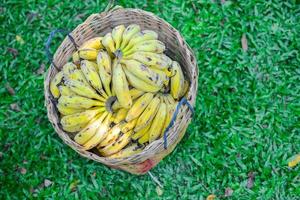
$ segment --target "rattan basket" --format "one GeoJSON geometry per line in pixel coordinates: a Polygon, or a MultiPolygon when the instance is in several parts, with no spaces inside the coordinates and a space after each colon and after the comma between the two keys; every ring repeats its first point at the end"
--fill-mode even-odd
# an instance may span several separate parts
{"type": "Polygon", "coordinates": [[[127,9],[119,8],[97,14],[93,14],[89,17],[81,24],[76,27],[73,31],[69,33],[69,37],[65,38],[56,51],[53,57],[52,63],[46,75],[44,83],[44,88],[48,117],[59,137],[69,146],[82,156],[104,164],[110,167],[120,169],[135,174],[144,174],[153,167],[168,154],[172,152],[174,148],[182,138],[191,119],[192,115],[191,105],[194,106],[197,92],[197,85],[198,73],[196,59],[191,49],[177,30],[162,19],[149,12],[138,9],[127,9]],[[79,46],[85,41],[96,36],[103,35],[110,31],[116,26],[121,24],[128,25],[133,23],[140,25],[142,29],[148,29],[156,31],[159,35],[159,39],[165,43],[167,49],[166,54],[174,60],[178,61],[183,68],[185,75],[190,81],[190,87],[187,95],[185,101],[182,101],[178,108],[178,112],[173,115],[174,122],[166,132],[165,137],[153,142],[144,149],[141,153],[125,158],[114,159],[102,157],[95,151],[86,151],[79,145],[73,141],[69,134],[63,131],[59,121],[59,115],[56,106],[56,101],[52,96],[49,90],[49,83],[54,76],[70,58],[72,54],[76,49],[74,42],[79,46]]]}

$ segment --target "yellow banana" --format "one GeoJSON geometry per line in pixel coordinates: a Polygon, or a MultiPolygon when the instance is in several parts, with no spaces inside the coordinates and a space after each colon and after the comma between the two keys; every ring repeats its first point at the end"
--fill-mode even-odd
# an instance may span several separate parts
{"type": "Polygon", "coordinates": [[[146,93],[137,99],[129,110],[128,112],[125,120],[128,122],[139,117],[146,108],[149,103],[150,103],[153,98],[153,94],[151,93],[146,93]]]}
{"type": "MultiPolygon", "coordinates": [[[[140,90],[133,88],[129,90],[130,95],[132,99],[133,100],[137,99],[139,97],[144,94],[144,92],[140,90]]],[[[117,100],[113,103],[112,109],[115,110],[117,110],[121,108],[122,108],[122,107],[117,100]]]]}
{"type": "Polygon", "coordinates": [[[78,109],[82,108],[86,108],[84,109],[90,108],[94,106],[105,106],[105,104],[106,103],[95,100],[90,99],[85,97],[75,95],[72,95],[68,96],[62,96],[58,99],[58,103],[63,105],[66,107],[76,108],[78,109]]]}
{"type": "Polygon", "coordinates": [[[97,62],[100,78],[102,82],[103,86],[105,90],[109,97],[110,95],[111,97],[112,93],[110,87],[112,70],[111,69],[111,59],[108,54],[108,53],[104,51],[100,51],[97,57],[97,62]]]}
{"type": "Polygon", "coordinates": [[[121,66],[121,64],[117,63],[113,66],[113,73],[112,80],[113,90],[115,91],[118,101],[122,107],[126,108],[130,108],[132,104],[132,99],[129,93],[129,89],[128,82],[127,82],[125,74],[121,66]]]}
{"type": "Polygon", "coordinates": [[[127,145],[130,141],[130,137],[132,133],[132,131],[130,131],[125,133],[124,133],[113,143],[103,148],[98,148],[99,152],[104,156],[108,156],[114,154],[118,152],[127,145]]]}
{"type": "Polygon", "coordinates": [[[161,41],[157,40],[149,40],[138,43],[129,50],[123,53],[125,57],[135,52],[141,51],[148,52],[159,53],[163,53],[165,50],[165,46],[161,41]]]}
{"type": "Polygon", "coordinates": [[[162,88],[158,86],[150,84],[142,80],[134,75],[126,68],[124,68],[124,71],[128,80],[128,81],[130,84],[130,85],[139,90],[146,92],[153,92],[153,93],[158,91],[162,88]]]}
{"type": "Polygon", "coordinates": [[[66,86],[65,85],[61,85],[57,88],[59,88],[60,94],[64,96],[75,95],[75,93],[66,86]]]}
{"type": "Polygon", "coordinates": [[[99,74],[98,75],[97,69],[92,62],[86,60],[82,60],[84,61],[81,61],[81,69],[86,79],[94,89],[95,89],[101,94],[106,93],[103,90],[102,85],[99,74]]]}
{"type": "Polygon", "coordinates": [[[134,132],[133,136],[132,134],[132,139],[135,140],[139,139],[140,138],[147,133],[150,127],[151,127],[151,123],[149,123],[149,124],[140,130],[136,132],[134,132]]]}
{"type": "Polygon", "coordinates": [[[137,122],[137,119],[135,119],[129,122],[125,123],[121,130],[123,131],[121,132],[127,132],[133,129],[135,126],[137,122]]]}
{"type": "Polygon", "coordinates": [[[164,127],[165,120],[167,115],[167,108],[165,103],[161,103],[157,112],[156,116],[154,118],[150,128],[148,132],[149,132],[149,142],[152,142],[157,139],[161,135],[163,127],[164,127]]]}
{"type": "Polygon", "coordinates": [[[108,33],[103,37],[102,42],[103,45],[109,53],[111,53],[115,52],[116,48],[115,47],[115,43],[112,37],[112,34],[110,33],[108,33]]]}
{"type": "Polygon", "coordinates": [[[149,136],[149,131],[147,131],[143,136],[138,139],[138,143],[143,144],[147,143],[149,140],[150,134],[149,136]]]}
{"type": "Polygon", "coordinates": [[[74,70],[74,71],[70,73],[65,73],[64,71],[64,78],[67,82],[67,80],[71,80],[78,81],[86,85],[90,85],[89,84],[86,79],[84,75],[81,70],[77,69],[74,70]]]}
{"type": "Polygon", "coordinates": [[[177,105],[177,103],[173,103],[175,104],[167,104],[167,113],[163,128],[163,129],[161,133],[161,137],[162,137],[166,129],[169,125],[173,116],[175,110],[177,105]]]}
{"type": "Polygon", "coordinates": [[[118,110],[114,119],[114,123],[117,124],[125,119],[128,111],[128,109],[122,108],[118,110]]]}
{"type": "Polygon", "coordinates": [[[81,124],[85,124],[89,122],[92,119],[98,114],[101,112],[101,109],[91,109],[82,112],[69,115],[62,117],[60,123],[64,126],[73,126],[81,124]]]}
{"type": "Polygon", "coordinates": [[[63,72],[61,71],[57,73],[51,81],[50,84],[50,91],[52,94],[54,98],[58,98],[60,96],[60,92],[58,86],[58,84],[62,81],[63,77],[63,72]]]}
{"type": "Polygon", "coordinates": [[[98,52],[99,52],[99,50],[91,48],[87,48],[83,49],[79,49],[78,52],[80,58],[87,60],[96,60],[98,52]]]}
{"type": "Polygon", "coordinates": [[[120,26],[116,26],[112,31],[112,37],[115,43],[115,48],[116,50],[119,49],[120,46],[122,41],[122,36],[125,29],[125,26],[123,25],[118,25],[120,26]]]}
{"type": "Polygon", "coordinates": [[[184,76],[180,66],[177,61],[173,61],[172,65],[172,69],[174,74],[171,78],[171,85],[170,90],[171,88],[171,93],[174,99],[178,100],[180,98],[180,94],[182,93],[184,85],[184,76]]]}
{"type": "Polygon", "coordinates": [[[94,49],[99,50],[103,48],[102,42],[101,42],[103,38],[104,37],[95,37],[86,41],[81,45],[79,49],[81,50],[82,49],[94,49]]]}
{"type": "Polygon", "coordinates": [[[127,27],[126,28],[123,33],[122,38],[122,42],[120,48],[121,50],[124,49],[133,36],[140,31],[140,26],[136,24],[132,24],[127,27]]]}
{"type": "Polygon", "coordinates": [[[63,130],[68,132],[73,133],[80,131],[87,125],[85,124],[77,124],[79,125],[69,126],[62,126],[63,130]]]}
{"type": "Polygon", "coordinates": [[[163,83],[163,81],[159,74],[155,72],[151,69],[145,65],[137,61],[133,60],[121,60],[121,63],[125,65],[126,69],[129,71],[138,78],[149,84],[159,86],[157,87],[162,87],[163,83]]]}
{"type": "Polygon", "coordinates": [[[146,41],[149,40],[154,40],[158,39],[158,34],[156,32],[149,30],[145,30],[141,31],[135,34],[132,38],[128,43],[126,47],[123,50],[123,52],[125,52],[129,50],[134,46],[138,44],[140,42],[146,41]]]}
{"type": "Polygon", "coordinates": [[[144,65],[151,66],[158,69],[165,69],[169,67],[171,65],[172,61],[169,57],[164,54],[160,54],[149,52],[141,52],[139,51],[125,57],[124,58],[124,59],[131,60],[131,59],[136,60],[144,64],[144,65]]]}
{"type": "Polygon", "coordinates": [[[152,120],[154,118],[159,107],[160,99],[158,97],[154,97],[150,103],[146,108],[142,114],[139,117],[137,121],[137,123],[134,130],[136,132],[147,126],[152,120]]]}
{"type": "Polygon", "coordinates": [[[122,127],[125,125],[125,122],[121,122],[119,123],[114,126],[108,131],[107,135],[104,139],[104,140],[99,143],[98,148],[100,148],[110,145],[116,141],[119,137],[120,136],[122,127]]]}
{"type": "Polygon", "coordinates": [[[81,96],[97,99],[104,102],[106,101],[106,99],[98,94],[97,93],[95,90],[88,85],[86,85],[83,83],[79,81],[71,80],[67,80],[66,82],[65,80],[65,85],[69,87],[72,91],[81,96]]]}
{"type": "Polygon", "coordinates": [[[64,115],[69,115],[82,112],[85,111],[81,108],[74,108],[65,106],[64,104],[58,103],[57,106],[56,106],[59,112],[64,115]]]}
{"type": "Polygon", "coordinates": [[[108,114],[107,112],[104,112],[102,113],[89,122],[87,126],[75,135],[74,140],[76,142],[81,145],[85,144],[87,142],[95,135],[97,130],[102,123],[102,122],[104,119],[108,114]]]}
{"type": "Polygon", "coordinates": [[[142,152],[143,148],[143,145],[142,147],[136,144],[137,143],[134,143],[127,145],[126,148],[125,148],[118,152],[109,156],[109,158],[122,158],[131,156],[136,154],[142,152]]]}
{"type": "Polygon", "coordinates": [[[80,52],[76,51],[72,54],[72,60],[75,65],[81,64],[80,63],[80,58],[79,53],[80,52]]]}
{"type": "Polygon", "coordinates": [[[99,144],[105,137],[109,129],[109,127],[111,123],[112,114],[108,114],[104,121],[101,124],[97,129],[95,135],[90,138],[87,142],[82,145],[86,151],[93,148],[99,144]]]}
{"type": "Polygon", "coordinates": [[[165,71],[167,70],[162,70],[151,67],[149,67],[151,70],[158,74],[159,74],[161,80],[163,80],[163,82],[164,86],[168,86],[169,82],[169,77],[167,73],[165,71]]]}
{"type": "Polygon", "coordinates": [[[189,87],[189,82],[186,80],[184,80],[184,85],[182,91],[180,95],[180,98],[184,96],[185,96],[188,91],[189,87]]]}

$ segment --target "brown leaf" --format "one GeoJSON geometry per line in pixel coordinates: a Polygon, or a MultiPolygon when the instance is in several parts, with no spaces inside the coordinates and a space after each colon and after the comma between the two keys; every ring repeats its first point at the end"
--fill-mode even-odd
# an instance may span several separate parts
{"type": "Polygon", "coordinates": [[[44,186],[47,187],[48,187],[53,184],[53,182],[47,179],[45,179],[44,182],[44,186]]]}
{"type": "Polygon", "coordinates": [[[156,186],[156,192],[158,196],[161,196],[163,194],[163,190],[158,186],[156,186]]]}
{"type": "Polygon", "coordinates": [[[20,173],[24,175],[25,173],[26,175],[27,170],[26,169],[22,167],[22,168],[19,169],[20,173]]]}
{"type": "Polygon", "coordinates": [[[14,90],[10,85],[9,83],[6,83],[5,86],[10,95],[15,95],[15,91],[14,90]]]}
{"type": "Polygon", "coordinates": [[[221,3],[224,4],[226,3],[226,0],[221,0],[221,3]]]}
{"type": "Polygon", "coordinates": [[[27,164],[29,162],[27,160],[23,160],[23,164],[27,164]]]}
{"type": "Polygon", "coordinates": [[[206,200],[214,200],[216,197],[217,196],[213,194],[209,194],[211,195],[207,196],[206,200]]]}
{"type": "Polygon", "coordinates": [[[17,103],[14,103],[10,104],[11,111],[12,110],[19,112],[21,111],[21,110],[18,104],[17,103]]]}
{"type": "Polygon", "coordinates": [[[248,42],[246,36],[246,34],[243,34],[241,40],[242,48],[244,51],[245,53],[248,49],[248,42]]]}
{"type": "Polygon", "coordinates": [[[295,167],[299,162],[300,164],[300,154],[296,155],[290,158],[288,164],[289,167],[291,168],[295,167]]]}
{"type": "Polygon", "coordinates": [[[225,197],[229,197],[232,196],[233,192],[234,191],[230,188],[228,186],[225,190],[225,197]]]}
{"type": "Polygon", "coordinates": [[[41,75],[45,73],[45,64],[41,64],[39,68],[36,72],[37,75],[41,75]]]}
{"type": "Polygon", "coordinates": [[[3,156],[3,153],[1,151],[0,154],[0,160],[3,156]]]}
{"type": "Polygon", "coordinates": [[[93,177],[97,177],[95,176],[97,175],[95,171],[92,175],[93,177]]]}
{"type": "Polygon", "coordinates": [[[9,52],[13,55],[14,59],[17,57],[19,53],[17,49],[8,47],[7,50],[9,52]]]}
{"type": "Polygon", "coordinates": [[[249,189],[251,189],[253,187],[254,183],[255,176],[254,172],[249,172],[248,175],[247,186],[245,186],[249,189]]]}
{"type": "Polygon", "coordinates": [[[81,19],[86,15],[83,13],[81,13],[75,16],[75,20],[81,19]]]}

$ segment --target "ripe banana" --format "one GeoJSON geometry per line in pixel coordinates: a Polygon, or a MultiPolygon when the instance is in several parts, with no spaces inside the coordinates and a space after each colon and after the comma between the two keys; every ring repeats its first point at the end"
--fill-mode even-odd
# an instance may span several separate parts
{"type": "Polygon", "coordinates": [[[128,80],[128,81],[130,84],[130,85],[139,90],[146,92],[150,92],[154,93],[160,90],[162,88],[158,86],[150,84],[142,80],[134,75],[126,68],[124,68],[124,71],[128,80]]]}
{"type": "MultiPolygon", "coordinates": [[[[144,92],[140,90],[133,88],[129,90],[130,95],[132,99],[133,100],[137,99],[139,97],[144,94],[144,92]]],[[[120,102],[116,101],[115,101],[112,106],[113,111],[114,110],[117,110],[123,107],[118,103],[120,102]]]]}
{"type": "Polygon", "coordinates": [[[101,42],[103,38],[104,37],[95,37],[86,41],[81,45],[79,49],[81,50],[84,49],[94,49],[99,50],[103,48],[102,42],[101,42]]]}
{"type": "Polygon", "coordinates": [[[58,98],[60,96],[60,92],[58,86],[58,84],[62,81],[63,77],[63,72],[61,71],[57,73],[51,81],[50,84],[50,91],[52,94],[54,98],[58,98]]]}
{"type": "Polygon", "coordinates": [[[165,69],[169,67],[171,65],[172,61],[171,59],[164,54],[160,54],[149,52],[141,52],[139,51],[125,57],[124,58],[124,59],[131,60],[132,59],[140,62],[144,64],[144,65],[151,66],[158,69],[165,69]]]}
{"type": "Polygon", "coordinates": [[[76,65],[80,64],[80,58],[79,53],[80,52],[76,51],[72,54],[72,62],[76,65]]]}
{"type": "Polygon", "coordinates": [[[149,131],[147,131],[143,136],[138,139],[138,143],[143,144],[149,141],[149,136],[150,138],[149,131]]]}
{"type": "Polygon", "coordinates": [[[98,52],[99,52],[99,50],[91,48],[87,48],[83,49],[79,49],[78,52],[80,58],[82,59],[89,60],[93,61],[96,60],[98,52]]]}
{"type": "Polygon", "coordinates": [[[158,53],[163,53],[165,50],[165,46],[161,41],[157,40],[147,40],[149,41],[144,41],[139,43],[134,46],[129,50],[123,53],[125,57],[135,52],[141,51],[148,52],[158,53]]]}
{"type": "Polygon", "coordinates": [[[122,128],[121,131],[123,132],[127,132],[133,129],[135,126],[137,122],[137,119],[135,119],[129,122],[126,122],[122,128]]]}
{"type": "Polygon", "coordinates": [[[168,86],[169,82],[169,77],[165,71],[151,67],[148,68],[150,69],[156,73],[159,74],[161,80],[163,80],[163,82],[164,86],[168,86]]]}
{"type": "Polygon", "coordinates": [[[122,36],[125,29],[125,26],[123,25],[118,25],[120,26],[116,26],[112,31],[112,37],[115,43],[115,48],[116,50],[119,49],[120,46],[122,41],[122,36]]]}
{"type": "Polygon", "coordinates": [[[68,87],[64,85],[61,85],[57,88],[59,88],[60,94],[64,96],[75,95],[75,93],[68,87]]]}
{"type": "Polygon", "coordinates": [[[115,142],[120,136],[122,127],[125,125],[125,122],[121,122],[112,127],[108,132],[107,135],[104,139],[105,140],[101,141],[99,145],[98,144],[98,148],[100,148],[108,146],[115,142]]]}
{"type": "Polygon", "coordinates": [[[153,94],[151,93],[146,93],[143,95],[135,101],[133,105],[129,110],[128,112],[125,120],[128,122],[139,117],[146,108],[149,103],[150,103],[153,98],[153,94]]]}
{"type": "Polygon", "coordinates": [[[98,114],[101,112],[101,109],[92,109],[81,112],[69,115],[62,117],[60,123],[64,126],[74,126],[80,124],[85,124],[87,123],[98,114]]]}
{"type": "Polygon", "coordinates": [[[132,134],[132,139],[135,140],[139,139],[140,138],[147,133],[150,127],[151,127],[151,123],[150,122],[147,126],[136,132],[134,132],[133,136],[132,134]]]}
{"type": "Polygon", "coordinates": [[[122,42],[120,48],[120,49],[124,49],[133,36],[140,31],[140,26],[135,24],[132,24],[127,27],[126,28],[123,33],[122,38],[122,42]]]}
{"type": "Polygon", "coordinates": [[[101,101],[105,102],[106,99],[98,94],[97,93],[95,90],[88,85],[86,85],[83,83],[79,81],[71,80],[67,80],[66,82],[65,80],[65,85],[71,89],[72,91],[81,96],[97,99],[101,101]]]}
{"type": "Polygon", "coordinates": [[[68,96],[62,96],[58,99],[58,103],[63,105],[66,107],[76,108],[78,109],[83,108],[87,109],[92,107],[94,106],[98,106],[102,107],[106,105],[104,104],[106,103],[95,100],[90,99],[85,97],[75,95],[72,95],[68,96]]]}
{"type": "Polygon", "coordinates": [[[189,82],[186,80],[184,80],[184,85],[182,91],[180,95],[180,98],[184,96],[185,96],[188,91],[189,87],[189,82]]]}
{"type": "Polygon", "coordinates": [[[72,73],[68,74],[64,72],[64,78],[67,82],[67,80],[71,80],[78,81],[88,86],[89,86],[89,84],[86,79],[84,75],[81,70],[77,69],[75,69],[72,73]]]}
{"type": "Polygon", "coordinates": [[[125,119],[128,111],[128,109],[122,108],[118,110],[114,119],[114,123],[117,124],[125,119]]]}
{"type": "Polygon", "coordinates": [[[82,60],[81,63],[81,69],[86,79],[94,89],[95,89],[101,94],[105,93],[102,88],[102,85],[99,74],[98,74],[97,70],[98,66],[96,69],[93,63],[87,60],[82,60]]]}
{"type": "Polygon", "coordinates": [[[132,133],[132,131],[130,131],[125,133],[124,133],[113,143],[109,145],[104,147],[105,148],[98,148],[99,152],[104,156],[108,156],[114,154],[118,152],[127,145],[130,141],[130,137],[132,133]]]}
{"type": "Polygon", "coordinates": [[[56,106],[59,112],[64,115],[69,115],[82,112],[85,111],[81,108],[74,108],[65,106],[64,104],[58,103],[56,106]]]}
{"type": "Polygon", "coordinates": [[[87,142],[82,145],[86,151],[93,148],[99,144],[105,137],[109,129],[109,127],[111,123],[112,114],[108,114],[104,121],[101,124],[97,129],[95,135],[90,138],[87,142]]]}
{"type": "Polygon", "coordinates": [[[110,54],[114,52],[115,52],[116,48],[115,47],[115,43],[112,37],[112,34],[110,33],[108,33],[103,37],[102,42],[103,45],[110,54]]]}
{"type": "Polygon", "coordinates": [[[161,133],[161,137],[163,137],[163,135],[166,129],[169,125],[173,116],[175,110],[177,105],[177,103],[173,103],[175,104],[167,104],[167,113],[163,128],[161,133]]]}
{"type": "Polygon", "coordinates": [[[159,107],[160,99],[158,97],[154,97],[150,103],[146,108],[142,114],[139,117],[137,121],[137,123],[134,130],[136,132],[147,126],[152,120],[155,116],[159,107]]]}
{"type": "Polygon", "coordinates": [[[110,155],[109,158],[122,158],[131,156],[141,152],[143,150],[143,146],[139,146],[138,144],[134,143],[127,145],[126,147],[117,153],[110,155]]]}
{"type": "Polygon", "coordinates": [[[125,52],[129,50],[134,46],[141,42],[149,40],[154,40],[158,39],[158,36],[156,32],[149,30],[145,30],[141,31],[135,34],[132,38],[128,43],[126,47],[123,50],[123,52],[125,52]]]}
{"type": "Polygon", "coordinates": [[[80,131],[87,125],[85,124],[77,124],[79,125],[71,126],[62,126],[63,130],[68,132],[73,133],[80,131]]]}
{"type": "Polygon", "coordinates": [[[129,90],[128,82],[127,82],[125,74],[121,66],[121,64],[117,63],[115,63],[113,67],[113,73],[112,80],[113,90],[114,90],[117,97],[118,101],[122,107],[126,108],[130,108],[132,104],[132,100],[130,95],[129,90]]]}
{"type": "Polygon", "coordinates": [[[157,87],[162,87],[164,80],[163,81],[159,74],[155,72],[151,69],[149,68],[145,65],[137,61],[133,60],[121,60],[121,63],[125,65],[126,69],[131,72],[135,76],[149,84],[159,86],[157,87]]]}
{"type": "Polygon", "coordinates": [[[174,74],[171,78],[171,93],[174,99],[178,100],[180,97],[181,92],[182,94],[184,83],[184,76],[180,66],[177,61],[173,61],[172,64],[172,69],[174,74]]]}
{"type": "Polygon", "coordinates": [[[111,59],[108,54],[107,52],[103,51],[100,50],[98,55],[97,58],[97,62],[100,78],[102,82],[103,86],[105,90],[109,97],[110,95],[111,97],[112,93],[110,88],[111,78],[111,70],[112,72],[111,65],[111,59]]]}
{"type": "Polygon", "coordinates": [[[149,132],[149,141],[150,143],[157,139],[161,134],[163,129],[167,113],[166,105],[165,103],[161,103],[157,112],[156,116],[154,118],[150,128],[148,132],[149,132]]]}
{"type": "Polygon", "coordinates": [[[97,130],[102,123],[102,122],[104,119],[108,114],[107,112],[103,112],[92,120],[91,120],[87,126],[75,135],[74,139],[78,144],[82,145],[89,141],[96,133],[97,130]]]}

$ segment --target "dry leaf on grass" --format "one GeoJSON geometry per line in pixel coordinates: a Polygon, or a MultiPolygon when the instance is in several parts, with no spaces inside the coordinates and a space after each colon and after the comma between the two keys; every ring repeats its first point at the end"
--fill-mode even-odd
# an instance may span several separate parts
{"type": "Polygon", "coordinates": [[[21,110],[18,104],[17,103],[14,103],[10,104],[10,106],[11,110],[15,111],[20,112],[21,110]]]}
{"type": "Polygon", "coordinates": [[[229,197],[232,196],[233,192],[234,191],[230,188],[228,186],[225,190],[225,197],[229,197]]]}
{"type": "Polygon", "coordinates": [[[254,183],[255,176],[254,172],[249,172],[248,175],[247,186],[245,186],[249,189],[251,189],[253,187],[254,183]]]}
{"type": "Polygon", "coordinates": [[[300,164],[300,154],[296,155],[290,158],[288,164],[289,167],[291,168],[295,167],[299,162],[300,164]]]}
{"type": "Polygon", "coordinates": [[[209,194],[211,195],[207,196],[206,200],[214,200],[216,197],[217,196],[213,194],[209,194]]]}
{"type": "Polygon", "coordinates": [[[25,42],[21,36],[20,35],[16,35],[16,41],[22,45],[25,43],[25,42]]]}
{"type": "Polygon", "coordinates": [[[156,192],[158,196],[161,196],[163,194],[163,190],[158,186],[156,186],[156,192]]]}
{"type": "Polygon", "coordinates": [[[37,75],[41,75],[45,73],[45,64],[41,64],[39,68],[36,72],[37,75]]]}
{"type": "Polygon", "coordinates": [[[53,184],[53,182],[47,179],[45,179],[44,182],[44,187],[48,187],[53,184]]]}
{"type": "Polygon", "coordinates": [[[23,174],[23,175],[27,173],[27,170],[26,169],[22,167],[22,168],[19,169],[20,173],[23,174]]]}
{"type": "Polygon", "coordinates": [[[15,91],[14,90],[10,85],[9,83],[6,83],[5,86],[10,95],[15,95],[15,91]]]}
{"type": "Polygon", "coordinates": [[[14,59],[17,57],[19,53],[17,49],[8,47],[7,50],[9,52],[13,55],[14,59]]]}
{"type": "Polygon", "coordinates": [[[242,48],[244,51],[245,53],[248,49],[248,43],[247,39],[246,34],[243,34],[241,40],[242,48]]]}

